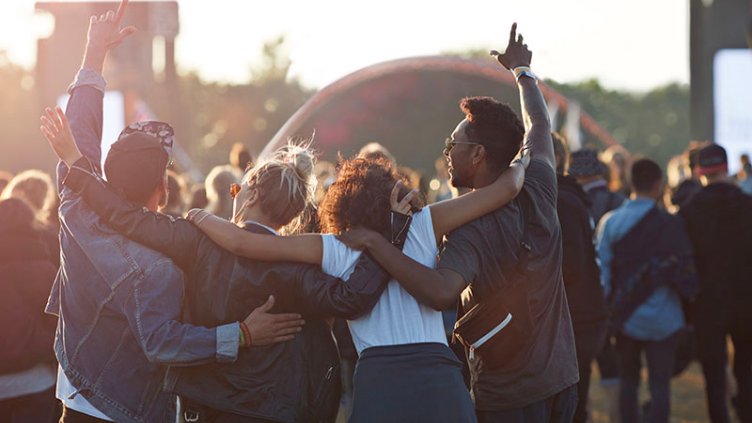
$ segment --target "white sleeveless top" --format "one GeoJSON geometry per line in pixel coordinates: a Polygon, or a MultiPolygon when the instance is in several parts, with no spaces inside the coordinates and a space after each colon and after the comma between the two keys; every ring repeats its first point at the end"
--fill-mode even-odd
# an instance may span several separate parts
{"type": "MultiPolygon", "coordinates": [[[[388,284],[374,308],[368,313],[355,320],[347,322],[358,354],[368,347],[433,342],[447,344],[441,312],[421,304],[405,290],[394,278],[388,284]]],[[[428,267],[435,268],[438,252],[429,207],[424,208],[414,215],[402,253],[428,267]]],[[[325,273],[345,280],[351,275],[362,252],[350,249],[336,239],[334,235],[322,234],[323,250],[321,267],[325,273]]]]}

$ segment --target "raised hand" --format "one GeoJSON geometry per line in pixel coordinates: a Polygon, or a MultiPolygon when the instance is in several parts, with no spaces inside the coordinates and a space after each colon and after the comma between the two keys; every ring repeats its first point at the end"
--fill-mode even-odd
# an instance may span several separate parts
{"type": "Polygon", "coordinates": [[[136,28],[132,26],[121,28],[121,22],[126,10],[128,4],[128,0],[122,0],[118,8],[117,12],[110,11],[99,16],[91,16],[87,36],[88,44],[93,47],[99,47],[107,49],[113,48],[120,44],[126,37],[136,32],[136,28]]]}
{"type": "Polygon", "coordinates": [[[100,16],[91,16],[87,36],[87,44],[82,67],[100,72],[102,71],[106,55],[109,50],[119,45],[127,37],[136,32],[136,28],[132,26],[121,28],[121,21],[128,4],[128,0],[122,0],[118,8],[117,12],[110,11],[100,16]]]}
{"type": "Polygon", "coordinates": [[[258,346],[263,346],[286,341],[293,339],[296,333],[300,332],[304,323],[301,316],[293,313],[279,314],[272,314],[268,312],[273,308],[275,300],[273,296],[269,296],[267,302],[254,310],[244,321],[249,330],[251,337],[251,345],[258,346]]]}
{"type": "Polygon", "coordinates": [[[398,197],[401,190],[404,185],[402,181],[397,181],[391,192],[390,201],[392,211],[406,215],[412,215],[412,206],[419,207],[420,203],[417,190],[412,190],[404,196],[402,200],[398,202],[398,197]]]}
{"type": "Polygon", "coordinates": [[[60,107],[56,107],[54,111],[49,108],[45,108],[45,114],[40,119],[42,123],[40,130],[45,137],[59,159],[64,162],[70,167],[79,159],[83,156],[77,147],[67,119],[63,111],[60,107]]]}
{"type": "Polygon", "coordinates": [[[532,56],[532,52],[528,49],[527,45],[523,43],[523,38],[522,34],[516,35],[517,25],[515,22],[511,28],[509,41],[506,49],[503,54],[495,50],[491,50],[490,54],[496,57],[499,62],[507,69],[512,70],[521,66],[530,66],[532,56]]]}

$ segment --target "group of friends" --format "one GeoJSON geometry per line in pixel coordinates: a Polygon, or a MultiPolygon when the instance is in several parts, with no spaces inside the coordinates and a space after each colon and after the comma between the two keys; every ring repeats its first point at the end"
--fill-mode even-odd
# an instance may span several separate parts
{"type": "Polygon", "coordinates": [[[508,106],[488,97],[466,98],[460,104],[465,116],[443,146],[453,185],[474,189],[466,195],[421,208],[416,193],[404,188],[392,164],[385,160],[360,158],[344,160],[318,211],[322,234],[283,235],[311,202],[315,181],[312,176],[314,160],[310,145],[290,144],[256,163],[231,190],[235,201],[230,222],[198,209],[179,219],[156,212],[165,197],[165,175],[174,139],[172,128],[163,122],[141,122],[126,126],[104,160],[105,183],[100,167],[104,60],[108,52],[135,30],[120,24],[127,2],[117,10],[91,19],[83,65],[71,86],[67,109],[47,109],[40,128],[61,161],[58,170],[62,262],[46,310],[59,316],[55,345],[58,368],[57,395],[64,405],[63,422],[93,421],[144,422],[169,421],[243,422],[268,421],[303,422],[333,421],[339,402],[339,364],[327,317],[347,318],[358,356],[351,421],[491,421],[515,419],[570,419],[576,405],[577,368],[573,336],[560,269],[561,243],[556,217],[556,185],[550,124],[536,77],[529,69],[531,54],[513,25],[506,53],[494,55],[518,79],[525,123],[508,106]],[[463,382],[460,363],[449,348],[440,311],[454,305],[463,291],[462,309],[469,310],[520,279],[514,257],[526,253],[527,317],[489,323],[504,334],[517,327],[523,336],[501,365],[479,344],[473,361],[473,398],[463,382]],[[525,332],[517,321],[527,320],[533,330],[525,332]],[[441,252],[439,247],[445,235],[449,239],[441,252]]]}
{"type": "MultiPolygon", "coordinates": [[[[320,233],[301,233],[301,218],[310,212],[316,186],[312,142],[291,143],[255,163],[230,190],[234,206],[229,220],[195,208],[184,219],[159,212],[167,199],[167,177],[175,135],[170,124],[154,121],[133,123],[123,130],[102,163],[103,69],[107,54],[137,29],[120,25],[129,1],[123,0],[118,10],[91,18],[82,65],[69,89],[68,108],[46,108],[40,129],[58,158],[60,266],[45,311],[58,317],[53,350],[58,364],[54,393],[64,407],[60,422],[332,422],[338,414],[341,380],[338,347],[331,334],[330,318],[346,319],[357,355],[350,422],[585,422],[591,363],[614,335],[621,355],[621,418],[624,423],[638,421],[637,404],[641,350],[646,350],[651,379],[651,421],[668,421],[668,382],[679,329],[684,328],[684,304],[715,288],[703,282],[709,263],[694,259],[701,251],[692,242],[710,228],[698,222],[701,206],[687,207],[685,221],[654,207],[663,178],[659,166],[646,158],[632,164],[632,199],[618,201],[594,231],[591,201],[581,183],[564,174],[569,154],[553,131],[536,76],[530,69],[532,54],[513,24],[505,52],[491,51],[504,72],[512,72],[519,88],[522,119],[507,105],[489,97],[468,97],[459,102],[463,118],[442,146],[452,185],[466,193],[428,206],[405,183],[391,161],[375,156],[343,159],[315,213],[320,233]],[[464,348],[464,361],[451,350],[441,311],[458,307],[453,341],[464,348]],[[470,373],[469,390],[462,372],[465,360],[470,373]]],[[[717,153],[704,153],[704,168],[724,172],[717,153]]],[[[744,312],[742,306],[716,312],[731,319],[744,312]]],[[[698,326],[718,339],[726,328],[698,326]]],[[[739,384],[739,399],[749,397],[749,380],[739,384]]],[[[715,303],[698,301],[699,307],[712,307],[715,303]]],[[[746,333],[734,325],[732,336],[746,333]]]]}

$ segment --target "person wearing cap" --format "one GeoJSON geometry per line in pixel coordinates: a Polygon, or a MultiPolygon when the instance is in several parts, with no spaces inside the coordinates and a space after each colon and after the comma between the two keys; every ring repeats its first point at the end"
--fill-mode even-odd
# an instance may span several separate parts
{"type": "Polygon", "coordinates": [[[752,422],[752,306],[752,249],[749,245],[752,234],[752,197],[745,195],[728,174],[728,162],[725,148],[712,144],[699,150],[695,169],[704,188],[679,212],[686,222],[695,253],[695,258],[700,279],[700,292],[692,309],[692,316],[697,338],[698,353],[706,383],[706,394],[710,419],[714,423],[729,422],[727,399],[726,369],[728,357],[727,336],[731,337],[734,347],[733,371],[738,387],[737,401],[739,418],[743,422],[752,422]]]}
{"type": "Polygon", "coordinates": [[[626,198],[621,192],[611,192],[608,187],[608,183],[604,176],[604,164],[599,161],[597,151],[593,149],[585,148],[571,153],[568,175],[574,177],[591,199],[591,215],[596,225],[604,214],[620,206],[626,198]]]}
{"type": "MultiPolygon", "coordinates": [[[[604,165],[598,160],[598,151],[588,148],[583,148],[571,153],[567,175],[573,177],[587,195],[590,206],[589,210],[594,229],[597,226],[603,215],[620,206],[627,199],[622,193],[610,191],[603,170],[604,165]]],[[[600,371],[601,385],[606,395],[607,409],[611,420],[618,421],[619,415],[618,405],[619,383],[618,357],[612,340],[610,336],[604,339],[604,344],[597,356],[596,361],[600,371]]]]}
{"type": "MultiPolygon", "coordinates": [[[[243,320],[212,327],[194,326],[180,322],[185,285],[180,270],[166,257],[119,235],[103,223],[77,194],[62,186],[74,162],[61,161],[57,169],[61,227],[61,264],[45,312],[58,316],[54,350],[58,362],[56,395],[63,403],[64,411],[61,423],[107,421],[142,423],[175,421],[173,396],[162,389],[168,365],[190,366],[208,362],[234,362],[238,356],[244,327],[248,327],[255,343],[264,345],[274,342],[278,329],[269,323],[278,319],[297,323],[298,315],[271,316],[261,307],[243,320]]],[[[83,162],[100,174],[102,113],[105,82],[101,74],[107,52],[136,30],[132,27],[120,28],[120,21],[128,2],[124,0],[116,14],[112,11],[90,20],[87,45],[82,66],[69,90],[71,96],[67,108],[70,125],[59,106],[54,112],[48,108],[40,129],[51,144],[63,137],[75,135],[84,156],[76,166],[83,162]]],[[[172,143],[172,129],[164,123],[148,122],[127,127],[111,149],[104,166],[110,183],[130,200],[155,211],[165,195],[165,175],[172,143]]]]}
{"type": "Polygon", "coordinates": [[[520,92],[523,120],[509,106],[489,97],[467,97],[459,103],[465,116],[445,142],[444,152],[453,185],[477,190],[489,186],[509,165],[521,148],[530,150],[531,158],[520,194],[508,204],[450,231],[435,268],[423,265],[402,254],[367,231],[355,229],[343,238],[351,248],[365,248],[419,301],[437,309],[451,308],[460,296],[462,323],[455,327],[455,334],[476,323],[477,338],[469,334],[464,341],[472,377],[471,387],[478,422],[571,422],[576,407],[578,374],[575,343],[562,275],[562,237],[556,210],[557,187],[551,129],[545,102],[530,67],[532,54],[513,23],[505,53],[492,52],[502,66],[513,72],[520,92]],[[510,311],[490,316],[470,310],[504,310],[510,311]]]}

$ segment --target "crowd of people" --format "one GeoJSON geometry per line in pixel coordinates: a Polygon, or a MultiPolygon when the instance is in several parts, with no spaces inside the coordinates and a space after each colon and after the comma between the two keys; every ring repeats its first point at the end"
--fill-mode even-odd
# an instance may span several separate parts
{"type": "Polygon", "coordinates": [[[232,148],[229,164],[215,167],[199,185],[170,165],[175,131],[165,122],[136,122],[124,128],[102,162],[103,68],[107,54],[136,29],[120,26],[127,0],[117,10],[91,19],[82,66],[70,87],[67,109],[45,109],[40,130],[59,159],[56,185],[45,172],[0,173],[0,318],[3,324],[0,358],[0,422],[447,422],[587,422],[591,367],[597,363],[612,422],[670,421],[670,381],[696,359],[702,367],[711,422],[752,421],[752,251],[752,167],[745,155],[740,173],[731,177],[725,149],[710,143],[693,144],[668,173],[683,175],[667,188],[661,165],[647,158],[631,158],[626,151],[582,149],[570,153],[565,139],[551,129],[545,102],[530,67],[532,54],[513,24],[506,51],[491,53],[517,80],[523,117],[490,96],[461,99],[461,120],[442,146],[434,180],[426,182],[377,143],[366,144],[357,156],[332,163],[315,161],[315,140],[297,141],[257,160],[239,143],[232,148]],[[637,401],[644,356],[648,373],[649,403],[637,401]],[[728,365],[727,337],[733,344],[733,365],[728,365]]]}

